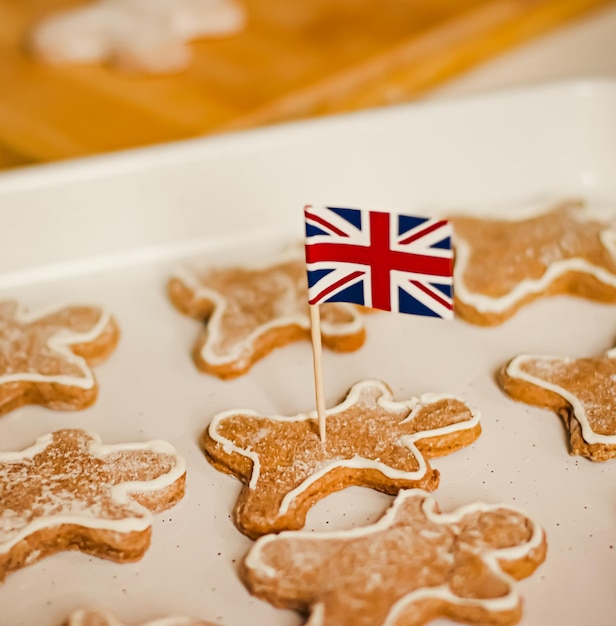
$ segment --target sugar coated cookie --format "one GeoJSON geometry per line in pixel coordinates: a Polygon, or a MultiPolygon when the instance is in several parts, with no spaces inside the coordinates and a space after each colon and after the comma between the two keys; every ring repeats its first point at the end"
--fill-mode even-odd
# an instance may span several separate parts
{"type": "Polygon", "coordinates": [[[165,73],[182,70],[190,63],[192,55],[186,42],[201,37],[217,37],[233,34],[241,30],[245,22],[245,11],[233,0],[99,0],[86,6],[65,10],[47,18],[36,27],[30,37],[30,47],[36,56],[49,64],[89,64],[106,62],[125,70],[148,73],[165,73]]]}
{"type": "Polygon", "coordinates": [[[160,441],[111,445],[103,445],[98,437],[81,430],[60,430],[39,438],[33,446],[22,451],[0,453],[0,581],[10,572],[34,563],[47,556],[63,550],[78,550],[99,557],[119,562],[136,561],[142,557],[150,544],[152,512],[160,512],[174,505],[184,495],[185,463],[170,444],[160,441]]]}
{"type": "Polygon", "coordinates": [[[85,408],[95,401],[98,391],[97,384],[89,366],[106,359],[116,346],[119,336],[119,330],[114,320],[108,312],[98,307],[75,305],[49,308],[32,312],[22,309],[14,301],[0,301],[0,416],[24,404],[39,404],[54,409],[68,410],[85,408]]]}
{"type": "MultiPolygon", "coordinates": [[[[253,364],[276,348],[297,340],[310,338],[306,267],[303,257],[294,251],[267,266],[214,269],[203,271],[180,269],[170,280],[168,290],[171,301],[182,313],[207,322],[194,347],[193,357],[198,369],[225,379],[240,376],[249,370],[253,364]]],[[[361,348],[365,338],[365,331],[357,308],[348,303],[321,305],[321,328],[323,345],[336,351],[352,351],[361,348]]]]}
{"type": "Polygon", "coordinates": [[[320,440],[316,414],[302,414],[290,417],[265,417],[250,411],[230,411],[217,415],[203,435],[202,442],[206,456],[214,467],[235,476],[244,483],[234,511],[235,523],[242,532],[252,538],[271,532],[301,528],[312,505],[329,494],[353,485],[370,487],[393,495],[403,488],[420,487],[432,490],[438,486],[438,472],[430,467],[428,459],[453,452],[473,442],[480,434],[479,415],[458,399],[450,395],[429,394],[401,402],[394,401],[391,391],[383,382],[366,380],[354,385],[343,402],[326,412],[327,438],[324,446],[320,440]]]}
{"type": "Polygon", "coordinates": [[[250,592],[278,607],[294,609],[310,615],[307,626],[420,626],[441,617],[468,624],[492,624],[502,626],[517,624],[521,616],[521,600],[514,582],[530,575],[545,560],[546,540],[542,529],[522,512],[504,505],[470,504],[445,515],[441,513],[434,499],[421,490],[402,491],[382,519],[370,526],[328,533],[287,532],[260,538],[249,552],[243,564],[241,575],[250,592]]]}
{"type": "Polygon", "coordinates": [[[604,461],[616,457],[616,347],[601,355],[590,358],[575,358],[531,355],[520,355],[509,362],[500,372],[500,381],[504,391],[514,399],[533,405],[550,409],[562,416],[570,434],[571,454],[584,456],[594,461],[604,461]]]}
{"type": "MultiPolygon", "coordinates": [[[[73,612],[62,626],[129,626],[129,624],[120,620],[114,615],[108,611],[90,610],[81,610],[73,612]]],[[[141,622],[139,626],[215,626],[214,623],[188,617],[173,616],[169,617],[161,618],[151,621],[141,622]]]]}
{"type": "Polygon", "coordinates": [[[449,218],[454,227],[455,263],[454,276],[455,310],[457,315],[475,324],[488,325],[500,324],[513,315],[523,306],[540,297],[559,294],[569,294],[604,302],[616,302],[616,215],[589,209],[577,200],[550,204],[538,204],[534,207],[489,219],[458,215],[449,218]]]}

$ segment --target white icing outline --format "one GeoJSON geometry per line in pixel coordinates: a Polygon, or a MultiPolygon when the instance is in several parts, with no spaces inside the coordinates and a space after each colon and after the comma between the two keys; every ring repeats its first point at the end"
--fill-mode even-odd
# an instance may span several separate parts
{"type": "MultiPolygon", "coordinates": [[[[314,533],[305,531],[285,531],[260,537],[247,554],[244,564],[248,570],[257,572],[261,577],[276,578],[278,574],[275,568],[267,564],[262,556],[263,551],[270,542],[294,538],[314,541],[316,538],[349,540],[378,533],[388,529],[395,523],[398,511],[407,499],[418,497],[424,498],[423,508],[428,519],[433,522],[441,525],[459,522],[466,514],[480,511],[505,510],[522,515],[532,523],[533,531],[529,540],[517,546],[488,550],[480,552],[483,561],[494,575],[508,587],[509,591],[505,596],[489,599],[467,599],[458,597],[452,593],[447,585],[421,589],[409,593],[393,604],[382,626],[394,626],[399,615],[414,601],[424,598],[435,598],[455,604],[466,606],[478,605],[489,611],[504,611],[514,609],[520,604],[520,597],[516,589],[516,580],[501,569],[498,562],[516,560],[522,558],[541,545],[545,536],[541,527],[524,512],[516,507],[475,503],[463,506],[450,513],[435,513],[436,500],[424,490],[411,489],[399,492],[392,505],[377,522],[368,526],[344,530],[314,533]]],[[[311,615],[305,626],[323,626],[324,604],[320,602],[311,607],[311,615]]]]}
{"type": "MultiPolygon", "coordinates": [[[[117,503],[128,507],[134,516],[116,520],[112,520],[69,514],[59,514],[46,517],[35,518],[8,541],[0,542],[0,553],[7,553],[19,542],[36,531],[66,524],[71,524],[87,528],[108,530],[113,532],[126,533],[144,530],[151,526],[153,515],[151,511],[130,497],[130,495],[160,491],[172,485],[186,473],[185,461],[170,443],[160,440],[153,440],[142,443],[102,444],[101,439],[97,434],[81,431],[93,440],[89,442],[87,450],[93,457],[101,459],[115,452],[127,450],[139,450],[156,452],[174,457],[175,463],[169,472],[149,481],[129,481],[110,486],[109,497],[117,503]]],[[[38,438],[33,445],[20,452],[0,452],[0,477],[2,473],[1,464],[19,463],[24,460],[31,459],[37,454],[45,450],[53,441],[54,432],[38,438]]]]}
{"type": "MultiPolygon", "coordinates": [[[[384,463],[356,455],[350,459],[333,460],[307,478],[298,486],[284,495],[276,517],[286,514],[294,499],[308,487],[332,470],[338,468],[376,469],[388,478],[406,480],[419,479],[425,475],[427,468],[424,458],[415,445],[416,441],[428,439],[476,427],[480,419],[480,413],[459,398],[451,394],[441,394],[427,393],[402,402],[393,401],[392,391],[380,380],[364,380],[353,385],[344,401],[332,408],[325,411],[325,418],[345,411],[357,403],[364,389],[378,388],[382,394],[377,400],[377,405],[393,412],[409,409],[409,415],[402,420],[400,424],[412,421],[419,410],[438,401],[450,399],[459,401],[470,411],[471,419],[435,429],[402,436],[399,441],[417,460],[419,467],[414,471],[405,471],[392,468],[384,463]]],[[[252,410],[230,410],[218,414],[213,418],[208,428],[208,433],[211,438],[222,446],[226,454],[237,453],[250,459],[253,463],[252,474],[248,485],[248,489],[256,489],[261,469],[260,459],[255,452],[236,446],[233,442],[219,434],[217,430],[220,423],[230,417],[242,415],[267,419],[280,422],[317,421],[316,411],[292,416],[263,416],[252,410]]]]}
{"type": "MultiPolygon", "coordinates": [[[[214,309],[207,323],[207,340],[201,348],[200,354],[203,361],[216,365],[223,365],[237,361],[261,336],[274,329],[294,325],[306,330],[310,330],[310,320],[308,314],[299,314],[278,318],[260,326],[248,336],[245,340],[223,355],[214,352],[212,348],[221,338],[221,324],[228,300],[216,291],[203,286],[199,280],[199,270],[186,267],[179,267],[175,271],[171,277],[178,280],[193,293],[193,298],[208,300],[214,302],[214,309]]],[[[361,331],[363,327],[361,315],[354,306],[347,303],[334,303],[348,312],[352,321],[345,324],[332,324],[325,320],[321,320],[321,326],[325,335],[332,336],[342,336],[354,334],[361,331]]],[[[299,251],[292,249],[273,258],[262,264],[240,264],[234,268],[249,271],[262,271],[281,264],[299,260],[303,258],[299,251]]]]}
{"type": "MultiPolygon", "coordinates": [[[[549,264],[541,277],[537,279],[523,279],[508,293],[502,296],[494,297],[470,291],[464,280],[470,259],[470,246],[467,241],[455,233],[454,227],[455,256],[454,279],[454,294],[460,301],[470,305],[481,313],[501,313],[509,309],[528,295],[543,292],[553,282],[561,276],[572,271],[589,274],[608,286],[616,288],[616,276],[603,268],[596,266],[581,258],[569,258],[549,264]]],[[[534,212],[519,210],[512,214],[498,215],[498,221],[523,221],[531,217],[537,217],[558,207],[559,203],[555,203],[533,207],[534,212]]],[[[599,237],[604,247],[616,262],[616,230],[612,229],[609,224],[605,224],[605,229],[601,230],[599,237]]],[[[575,218],[579,221],[599,220],[605,213],[598,208],[583,208],[574,209],[576,213],[575,218]]],[[[467,217],[461,215],[450,218],[453,222],[456,217],[467,217]]],[[[468,215],[474,218],[478,216],[468,215]]]]}
{"type": "MultiPolygon", "coordinates": [[[[86,617],[96,616],[103,619],[107,622],[105,626],[128,626],[124,622],[119,620],[114,614],[106,610],[85,610],[81,609],[72,613],[69,617],[67,622],[67,626],[84,626],[84,621],[86,617]]],[[[168,616],[168,617],[156,619],[155,620],[142,623],[141,626],[206,626],[207,622],[189,617],[181,616],[168,616]]]]}
{"type": "Polygon", "coordinates": [[[0,385],[15,382],[30,382],[53,383],[85,389],[92,389],[95,384],[94,376],[85,359],[75,354],[70,350],[70,346],[82,343],[89,343],[94,341],[105,332],[111,321],[111,316],[108,310],[97,306],[83,305],[79,303],[51,305],[32,312],[17,302],[14,319],[20,324],[29,324],[47,316],[71,307],[82,307],[100,310],[100,317],[97,323],[88,331],[80,333],[62,330],[48,338],[46,346],[54,353],[58,354],[81,371],[83,377],[61,374],[48,376],[34,372],[28,372],[0,375],[0,385]]]}
{"type": "Polygon", "coordinates": [[[196,620],[189,617],[184,617],[180,615],[176,616],[163,617],[152,622],[147,622],[141,626],[204,626],[209,623],[201,620],[196,620]]]}
{"type": "Polygon", "coordinates": [[[84,619],[93,615],[100,617],[106,621],[106,626],[126,626],[125,624],[117,619],[114,614],[107,611],[93,611],[79,610],[72,613],[67,620],[67,626],[84,626],[84,619]]]}
{"type": "MultiPolygon", "coordinates": [[[[574,359],[560,357],[523,354],[512,359],[506,367],[506,374],[512,378],[519,379],[557,394],[567,401],[571,405],[575,417],[581,426],[583,438],[588,444],[599,444],[616,445],[616,435],[605,435],[594,432],[588,420],[584,406],[579,400],[577,396],[560,386],[546,381],[524,371],[521,366],[525,362],[531,360],[570,362],[574,359]]],[[[604,354],[610,359],[616,359],[616,348],[612,348],[604,354]]]]}

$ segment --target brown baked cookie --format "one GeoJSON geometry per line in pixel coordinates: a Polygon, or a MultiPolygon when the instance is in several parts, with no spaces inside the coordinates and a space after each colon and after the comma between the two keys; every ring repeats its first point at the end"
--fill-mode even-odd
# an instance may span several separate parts
{"type": "Polygon", "coordinates": [[[500,371],[500,383],[507,394],[516,400],[555,411],[563,418],[570,434],[571,454],[584,456],[594,461],[604,461],[616,457],[616,347],[597,357],[577,359],[573,358],[529,355],[519,355],[512,360],[500,371]]]}
{"type": "Polygon", "coordinates": [[[521,619],[521,601],[514,582],[530,575],[545,560],[546,542],[543,530],[522,512],[502,505],[471,504],[448,514],[441,514],[435,500],[422,490],[402,491],[382,519],[370,526],[344,531],[324,533],[290,532],[263,537],[256,542],[245,559],[241,572],[242,579],[252,594],[278,607],[293,609],[310,615],[308,622],[311,626],[420,626],[441,617],[469,624],[514,625],[521,619]]]}
{"type": "Polygon", "coordinates": [[[497,325],[511,317],[523,306],[540,297],[561,294],[568,294],[605,302],[616,302],[616,222],[613,216],[600,215],[576,201],[564,201],[549,207],[541,206],[497,219],[485,219],[460,215],[447,218],[452,222],[455,236],[454,303],[456,314],[470,322],[482,325],[497,325]]]}
{"type": "MultiPolygon", "coordinates": [[[[310,338],[310,321],[309,317],[306,268],[304,258],[293,252],[277,262],[263,267],[238,267],[201,271],[185,269],[178,270],[168,283],[168,292],[171,300],[179,311],[206,323],[193,349],[193,357],[198,369],[225,379],[234,378],[247,372],[253,364],[277,348],[297,340],[310,338]]],[[[360,349],[365,339],[365,331],[357,308],[347,303],[329,303],[321,306],[321,330],[323,345],[329,349],[346,352],[360,349]]]]}
{"type": "Polygon", "coordinates": [[[107,358],[116,346],[119,336],[118,326],[108,312],[98,307],[75,305],[55,307],[33,312],[21,309],[15,301],[0,301],[0,416],[24,404],[39,404],[54,409],[69,410],[86,408],[95,401],[98,391],[97,383],[89,366],[100,362],[107,358]]]}
{"type": "MultiPolygon", "coordinates": [[[[91,610],[80,610],[72,613],[62,626],[129,626],[128,624],[120,620],[113,614],[107,611],[91,610]]],[[[200,620],[188,617],[175,616],[171,616],[141,623],[140,626],[216,626],[212,622],[200,620]]]]}
{"type": "Polygon", "coordinates": [[[249,411],[230,411],[216,415],[201,439],[205,453],[213,467],[237,477],[244,484],[234,510],[234,520],[240,531],[253,539],[267,533],[301,528],[312,505],[329,494],[353,485],[369,487],[391,494],[408,487],[437,488],[439,472],[431,468],[427,459],[453,452],[472,443],[480,434],[479,415],[458,399],[450,395],[429,394],[401,402],[394,402],[390,389],[383,382],[367,380],[354,385],[342,403],[326,411],[327,438],[324,445],[320,440],[317,420],[315,414],[302,414],[291,417],[265,417],[249,411]]]}
{"type": "Polygon", "coordinates": [[[81,430],[60,430],[39,438],[33,446],[22,451],[0,453],[0,581],[9,573],[59,551],[75,550],[118,562],[136,561],[142,557],[150,544],[152,512],[160,512],[172,506],[184,496],[185,464],[170,444],[160,441],[112,445],[103,445],[98,437],[81,430]]]}

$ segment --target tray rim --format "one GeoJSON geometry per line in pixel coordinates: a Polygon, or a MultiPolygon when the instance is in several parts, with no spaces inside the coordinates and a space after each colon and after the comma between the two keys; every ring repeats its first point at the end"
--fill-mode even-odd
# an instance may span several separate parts
{"type": "Polygon", "coordinates": [[[471,106],[497,104],[507,100],[518,100],[552,95],[559,92],[570,98],[595,98],[607,94],[616,94],[616,78],[605,76],[592,76],[582,79],[560,79],[513,87],[495,89],[486,92],[446,97],[436,100],[426,99],[294,121],[276,123],[251,129],[233,131],[153,145],[82,157],[55,162],[28,165],[12,170],[0,171],[0,194],[17,192],[29,188],[60,184],[100,176],[107,176],[145,170],[154,167],[193,161],[218,150],[232,151],[250,147],[264,140],[287,141],[321,128],[342,127],[375,123],[397,116],[432,114],[442,114],[448,110],[471,106]]]}

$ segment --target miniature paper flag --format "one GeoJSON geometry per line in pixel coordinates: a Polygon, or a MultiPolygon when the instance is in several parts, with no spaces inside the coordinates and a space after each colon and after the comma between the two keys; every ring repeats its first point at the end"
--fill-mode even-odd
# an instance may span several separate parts
{"type": "Polygon", "coordinates": [[[328,302],[346,302],[384,310],[449,319],[453,319],[453,255],[451,239],[452,231],[450,223],[445,220],[392,213],[346,208],[308,206],[304,208],[306,229],[306,255],[310,305],[328,302]]]}

